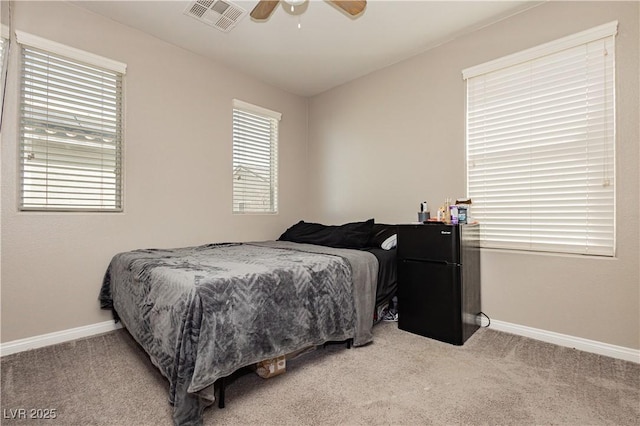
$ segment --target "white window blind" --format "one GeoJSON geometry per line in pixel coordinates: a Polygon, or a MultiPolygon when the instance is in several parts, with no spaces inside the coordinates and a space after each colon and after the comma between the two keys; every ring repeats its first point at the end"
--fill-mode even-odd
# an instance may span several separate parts
{"type": "Polygon", "coordinates": [[[4,70],[4,61],[7,43],[7,41],[4,37],[0,37],[0,70],[4,70]]]}
{"type": "Polygon", "coordinates": [[[483,247],[613,256],[615,248],[615,54],[614,40],[617,23],[611,23],[531,50],[465,71],[467,82],[467,174],[468,195],[472,200],[472,217],[481,223],[481,239],[483,247]]]}
{"type": "MultiPolygon", "coordinates": [[[[122,211],[122,81],[124,68],[116,71],[23,44],[21,50],[20,145],[20,172],[21,192],[20,209],[25,210],[82,211],[122,211]]],[[[97,56],[66,48],[65,53],[94,60],[97,56]]],[[[18,33],[18,41],[31,39],[18,33]]],[[[50,46],[60,46],[51,42],[50,46]]]]}
{"type": "Polygon", "coordinates": [[[282,114],[237,100],[233,101],[233,213],[277,213],[278,209],[278,152],[278,125],[282,114]]]}

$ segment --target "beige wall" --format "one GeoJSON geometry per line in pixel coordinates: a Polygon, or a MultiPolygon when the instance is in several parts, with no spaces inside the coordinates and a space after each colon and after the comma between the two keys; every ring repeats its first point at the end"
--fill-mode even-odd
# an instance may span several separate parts
{"type": "Polygon", "coordinates": [[[126,116],[125,137],[125,211],[121,214],[21,213],[17,211],[16,57],[13,51],[2,139],[2,223],[1,340],[5,342],[110,320],[110,313],[99,310],[97,297],[103,275],[111,257],[117,252],[144,247],[174,247],[212,242],[272,239],[303,215],[307,184],[307,101],[233,72],[211,61],[63,2],[14,2],[14,28],[128,64],[125,85],[126,116]],[[231,108],[233,97],[281,112],[279,148],[280,203],[278,215],[237,216],[231,215],[231,108]]]}
{"type": "Polygon", "coordinates": [[[433,208],[447,197],[465,196],[464,112],[465,88],[461,75],[462,69],[614,20],[619,20],[619,34],[617,38],[617,256],[613,259],[486,250],[482,252],[482,308],[492,319],[635,349],[640,348],[640,258],[638,217],[639,153],[639,6],[639,2],[550,2],[495,24],[313,98],[309,105],[309,152],[311,176],[310,194],[316,207],[309,219],[334,223],[373,216],[379,221],[403,223],[415,220],[419,202],[427,199],[433,208]]]}

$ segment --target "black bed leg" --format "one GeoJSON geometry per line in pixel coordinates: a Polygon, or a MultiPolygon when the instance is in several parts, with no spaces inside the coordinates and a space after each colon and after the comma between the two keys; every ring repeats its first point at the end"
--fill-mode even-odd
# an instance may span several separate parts
{"type": "Polygon", "coordinates": [[[218,407],[221,409],[225,408],[225,378],[223,377],[219,379],[219,384],[218,407]]]}
{"type": "Polygon", "coordinates": [[[329,345],[332,344],[339,344],[346,343],[348,349],[350,349],[353,343],[353,338],[348,339],[339,341],[328,341],[323,344],[322,347],[325,348],[329,345]]]}

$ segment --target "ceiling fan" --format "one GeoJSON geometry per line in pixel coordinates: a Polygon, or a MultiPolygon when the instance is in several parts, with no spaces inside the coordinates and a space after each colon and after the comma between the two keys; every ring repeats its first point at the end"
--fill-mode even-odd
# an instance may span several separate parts
{"type": "MultiPolygon", "coordinates": [[[[256,20],[264,20],[268,19],[276,7],[280,2],[280,0],[260,0],[258,4],[254,8],[250,14],[251,17],[256,20]]],[[[351,16],[355,16],[361,13],[366,8],[366,0],[328,0],[328,1],[344,11],[351,16]]],[[[282,0],[293,7],[303,4],[307,0],[282,0]]]]}

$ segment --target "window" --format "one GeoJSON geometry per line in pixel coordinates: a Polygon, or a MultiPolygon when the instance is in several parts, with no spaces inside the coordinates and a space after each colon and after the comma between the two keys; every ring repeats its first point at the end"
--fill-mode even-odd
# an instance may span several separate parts
{"type": "Polygon", "coordinates": [[[122,82],[125,65],[21,32],[15,32],[21,47],[20,136],[20,209],[42,211],[122,211],[122,82]]]}
{"type": "MultiPolygon", "coordinates": [[[[9,42],[8,38],[5,38],[4,31],[2,31],[3,35],[0,35],[0,130],[2,127],[2,121],[4,114],[4,96],[5,84],[7,73],[9,42]]],[[[0,25],[0,29],[4,30],[4,26],[0,25]]]]}
{"type": "Polygon", "coordinates": [[[237,100],[233,100],[233,213],[277,213],[278,164],[277,160],[278,126],[282,114],[237,100]]]}
{"type": "Polygon", "coordinates": [[[472,200],[472,217],[481,223],[481,241],[483,247],[613,256],[615,248],[615,52],[614,39],[617,32],[617,21],[463,71],[463,76],[467,81],[467,175],[468,195],[472,200]]]}
{"type": "Polygon", "coordinates": [[[4,71],[4,64],[5,52],[7,51],[8,41],[8,40],[4,38],[6,37],[0,36],[0,70],[4,71]]]}

